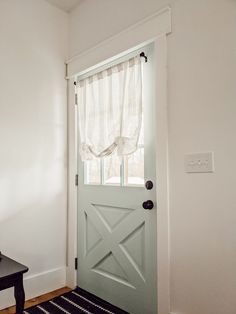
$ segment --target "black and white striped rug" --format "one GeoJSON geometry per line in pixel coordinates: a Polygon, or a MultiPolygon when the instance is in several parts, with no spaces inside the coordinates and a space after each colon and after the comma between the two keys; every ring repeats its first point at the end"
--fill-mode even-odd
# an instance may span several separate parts
{"type": "Polygon", "coordinates": [[[77,313],[96,314],[128,314],[128,313],[118,308],[88,292],[80,288],[76,288],[76,289],[70,292],[64,294],[49,301],[45,302],[33,307],[29,308],[24,311],[25,314],[73,314],[77,313]]]}

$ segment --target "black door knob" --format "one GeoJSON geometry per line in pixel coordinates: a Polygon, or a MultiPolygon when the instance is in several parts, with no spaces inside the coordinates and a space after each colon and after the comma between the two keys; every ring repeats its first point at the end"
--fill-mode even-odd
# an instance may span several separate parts
{"type": "Polygon", "coordinates": [[[146,180],[145,186],[147,190],[151,190],[153,187],[153,182],[149,180],[147,182],[146,180]]]}
{"type": "Polygon", "coordinates": [[[147,200],[145,203],[144,201],[142,205],[145,210],[149,210],[153,209],[154,205],[154,204],[151,200],[147,200]]]}

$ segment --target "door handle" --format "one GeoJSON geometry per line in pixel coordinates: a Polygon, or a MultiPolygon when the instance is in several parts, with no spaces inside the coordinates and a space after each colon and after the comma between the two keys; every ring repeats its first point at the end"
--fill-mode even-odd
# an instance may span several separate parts
{"type": "Polygon", "coordinates": [[[151,200],[147,200],[145,203],[144,201],[142,205],[145,210],[149,210],[153,209],[154,205],[154,204],[151,200]]]}

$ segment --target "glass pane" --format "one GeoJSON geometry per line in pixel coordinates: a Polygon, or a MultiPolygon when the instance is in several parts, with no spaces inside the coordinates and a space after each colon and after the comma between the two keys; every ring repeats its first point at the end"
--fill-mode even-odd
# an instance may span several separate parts
{"type": "Polygon", "coordinates": [[[93,159],[95,160],[87,161],[86,160],[84,168],[85,172],[85,184],[101,184],[101,180],[100,169],[101,169],[100,164],[100,159],[93,159]]]}
{"type": "Polygon", "coordinates": [[[136,152],[131,155],[127,156],[126,159],[124,167],[125,175],[125,184],[128,185],[144,185],[144,148],[139,148],[136,152]]]}
{"type": "Polygon", "coordinates": [[[113,185],[120,185],[121,181],[120,175],[121,159],[118,157],[114,155],[112,155],[112,156],[104,158],[104,184],[113,185]]]}

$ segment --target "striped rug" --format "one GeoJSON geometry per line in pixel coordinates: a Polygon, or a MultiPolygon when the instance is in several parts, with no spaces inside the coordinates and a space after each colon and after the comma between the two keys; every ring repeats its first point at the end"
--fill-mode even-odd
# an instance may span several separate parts
{"type": "Polygon", "coordinates": [[[88,292],[80,288],[76,288],[76,289],[61,296],[55,298],[49,301],[45,302],[33,307],[29,308],[24,311],[25,314],[71,314],[80,313],[85,314],[83,313],[90,314],[128,314],[128,313],[118,308],[88,292]]]}

